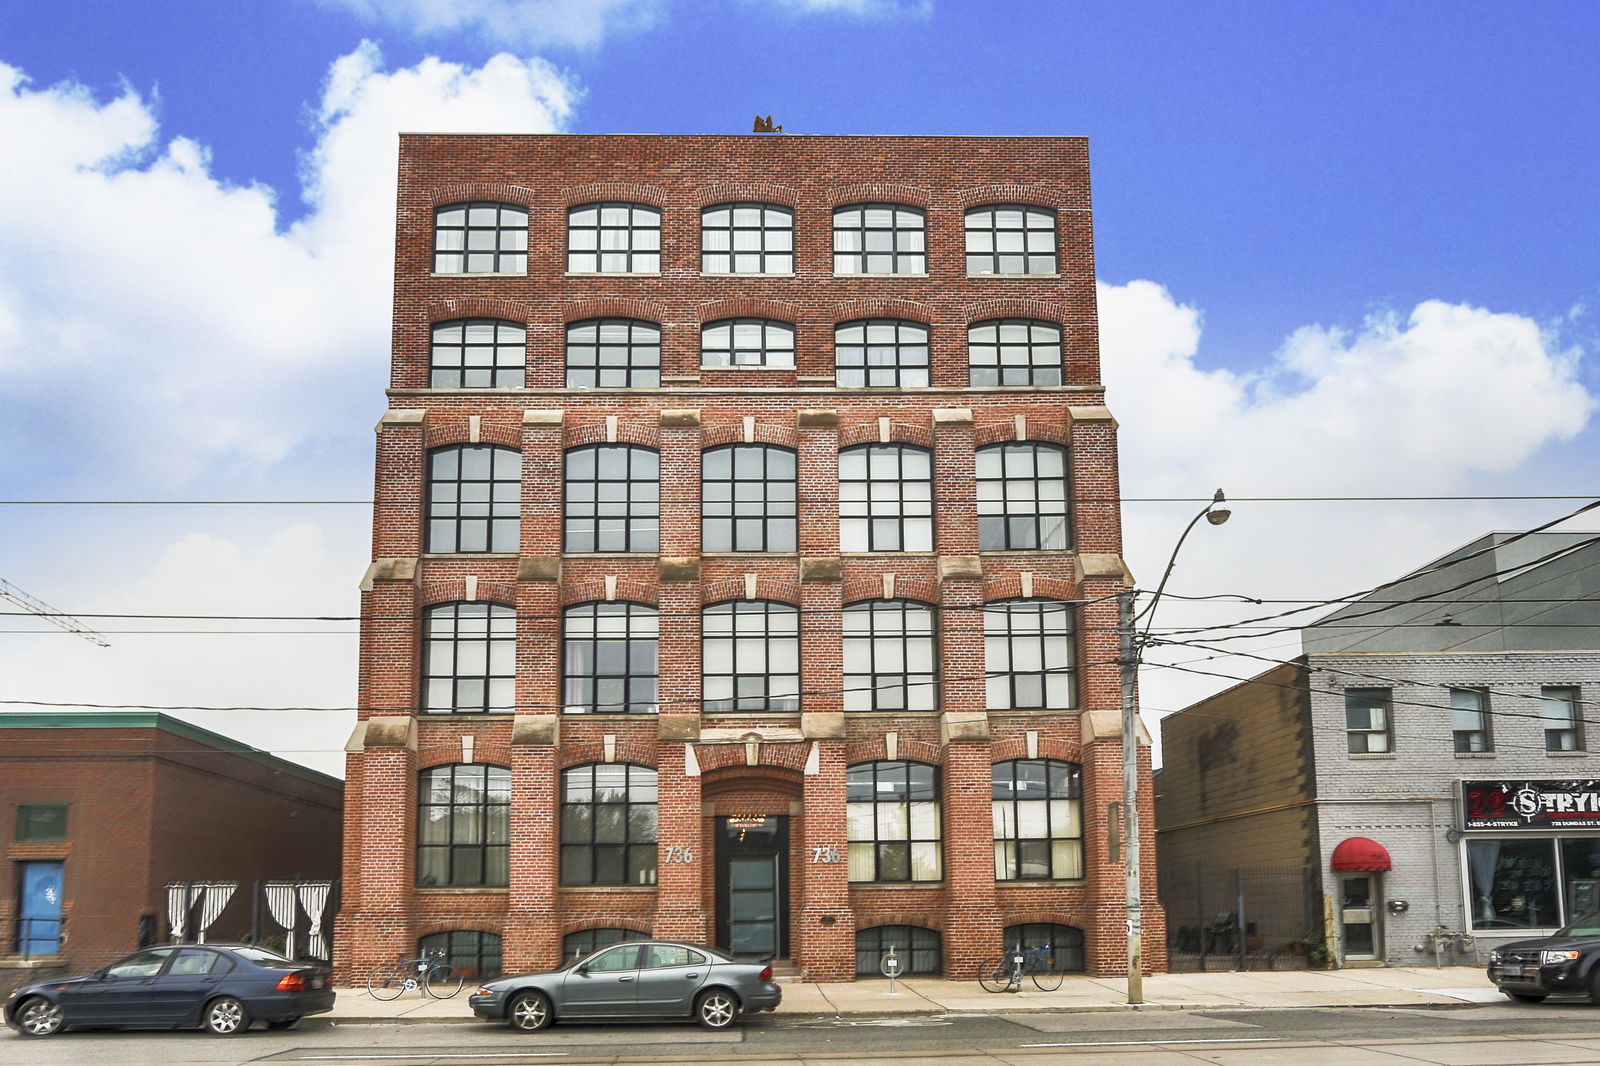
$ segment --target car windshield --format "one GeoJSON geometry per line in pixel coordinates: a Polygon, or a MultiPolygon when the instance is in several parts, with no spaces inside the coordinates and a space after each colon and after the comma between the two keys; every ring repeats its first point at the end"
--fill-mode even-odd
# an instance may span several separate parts
{"type": "Polygon", "coordinates": [[[1576,918],[1566,926],[1557,931],[1556,935],[1573,937],[1584,936],[1595,936],[1600,935],[1600,912],[1589,912],[1576,918]]]}

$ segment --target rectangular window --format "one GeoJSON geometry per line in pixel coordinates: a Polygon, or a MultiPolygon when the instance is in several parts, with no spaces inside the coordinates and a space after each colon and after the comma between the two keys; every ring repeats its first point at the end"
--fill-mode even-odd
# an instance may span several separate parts
{"type": "Polygon", "coordinates": [[[1487,692],[1479,689],[1450,689],[1450,703],[1452,710],[1452,730],[1454,750],[1457,754],[1493,751],[1488,712],[1487,692]]]}
{"type": "Polygon", "coordinates": [[[1546,686],[1541,689],[1541,715],[1544,725],[1545,747],[1546,751],[1583,751],[1579,691],[1575,686],[1546,686]]]}
{"type": "Polygon", "coordinates": [[[21,804],[17,809],[16,842],[60,842],[67,840],[67,806],[63,804],[21,804]]]}
{"type": "Polygon", "coordinates": [[[1392,751],[1392,738],[1390,708],[1390,689],[1348,689],[1345,694],[1346,723],[1349,752],[1355,754],[1382,753],[1392,751]]]}

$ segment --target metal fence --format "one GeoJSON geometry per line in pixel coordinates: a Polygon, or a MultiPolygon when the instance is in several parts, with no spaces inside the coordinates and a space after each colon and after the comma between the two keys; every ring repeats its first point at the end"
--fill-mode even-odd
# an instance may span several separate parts
{"type": "Polygon", "coordinates": [[[1166,914],[1169,967],[1173,971],[1296,968],[1325,965],[1326,953],[1316,899],[1318,886],[1314,867],[1239,867],[1198,861],[1192,864],[1162,865],[1159,870],[1159,896],[1166,914]]]}

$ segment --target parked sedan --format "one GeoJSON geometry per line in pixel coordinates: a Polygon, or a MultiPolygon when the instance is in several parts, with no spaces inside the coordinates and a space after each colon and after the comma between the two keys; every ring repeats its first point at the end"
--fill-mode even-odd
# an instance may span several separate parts
{"type": "Polygon", "coordinates": [[[241,1033],[258,1019],[272,1029],[288,1028],[303,1016],[331,1011],[335,997],[325,965],[295,962],[254,946],[176,945],[145,949],[86,976],[42,981],[13,990],[4,1003],[4,1020],[9,1026],[28,1036],[49,1036],[68,1027],[142,1027],[159,1028],[200,1027],[218,1036],[241,1033]]]}
{"type": "Polygon", "coordinates": [[[469,1001],[476,1016],[487,1020],[504,1021],[520,1031],[537,1031],[557,1020],[692,1017],[705,1029],[727,1029],[741,1014],[773,1010],[781,1003],[782,990],[772,979],[772,968],[767,961],[741,961],[716,949],[682,943],[651,940],[610,945],[554,971],[499,978],[484,985],[469,1001]]]}

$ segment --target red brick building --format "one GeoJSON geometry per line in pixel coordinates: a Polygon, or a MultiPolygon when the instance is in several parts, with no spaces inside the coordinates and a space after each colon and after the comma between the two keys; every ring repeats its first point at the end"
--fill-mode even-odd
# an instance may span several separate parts
{"type": "Polygon", "coordinates": [[[260,879],[336,878],[339,867],[341,793],[339,781],[166,715],[141,712],[0,713],[0,841],[6,860],[0,884],[0,985],[32,969],[80,971],[98,966],[169,934],[167,884],[225,879],[246,887],[218,917],[210,932],[214,939],[237,939],[253,928],[249,889],[260,879]]]}
{"type": "MultiPolygon", "coordinates": [[[[458,964],[487,972],[539,967],[609,939],[645,932],[789,957],[812,980],[876,973],[881,952],[895,946],[906,970],[965,976],[1008,943],[1050,941],[1063,968],[1109,975],[1126,967],[1122,868],[1107,861],[1107,808],[1122,794],[1114,595],[1123,590],[1115,434],[1099,376],[1087,144],[1083,138],[404,135],[400,146],[391,406],[378,425],[373,562],[363,583],[361,718],[348,755],[344,892],[335,963],[355,977],[397,952],[444,946],[458,964]]],[[[1147,910],[1147,945],[1163,944],[1161,913],[1147,910]]]]}

